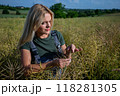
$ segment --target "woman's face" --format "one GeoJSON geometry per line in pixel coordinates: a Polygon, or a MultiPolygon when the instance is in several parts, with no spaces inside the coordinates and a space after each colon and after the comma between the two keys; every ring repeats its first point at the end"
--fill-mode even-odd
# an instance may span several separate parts
{"type": "Polygon", "coordinates": [[[46,13],[42,23],[37,31],[38,32],[40,33],[38,34],[42,34],[40,35],[44,34],[48,35],[50,33],[51,27],[51,21],[52,23],[51,19],[51,15],[48,13],[46,13]]]}

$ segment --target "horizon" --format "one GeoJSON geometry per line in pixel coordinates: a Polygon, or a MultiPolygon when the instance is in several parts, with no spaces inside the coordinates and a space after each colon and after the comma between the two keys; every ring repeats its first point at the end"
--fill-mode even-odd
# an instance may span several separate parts
{"type": "MultiPolygon", "coordinates": [[[[26,7],[21,5],[17,6],[10,6],[9,4],[5,5],[7,4],[0,4],[0,5],[12,7],[21,7],[28,8],[32,8],[30,7],[26,7]]],[[[101,10],[109,10],[116,9],[120,10],[120,8],[112,8],[110,9],[98,9],[101,10]]],[[[97,10],[95,9],[77,9],[79,10],[97,10]]],[[[75,9],[77,8],[64,8],[67,9],[75,9]]],[[[50,8],[52,6],[51,4],[50,8]]],[[[57,4],[57,3],[56,2],[56,4],[57,4]]],[[[49,7],[48,6],[48,8],[49,8],[49,7]]]]}
{"type": "Polygon", "coordinates": [[[13,3],[13,0],[0,0],[0,5],[8,5],[12,7],[20,6],[29,7],[29,8],[33,6],[35,4],[42,4],[48,7],[49,8],[53,5],[57,3],[61,3],[66,6],[64,7],[67,9],[120,9],[120,0],[108,0],[110,1],[102,0],[21,0],[17,1],[15,0],[13,3]]]}

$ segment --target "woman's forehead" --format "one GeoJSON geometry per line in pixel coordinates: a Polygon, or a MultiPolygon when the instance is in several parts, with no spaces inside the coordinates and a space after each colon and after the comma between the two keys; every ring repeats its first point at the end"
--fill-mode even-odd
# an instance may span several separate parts
{"type": "Polygon", "coordinates": [[[45,13],[44,21],[50,21],[52,17],[51,16],[49,13],[45,13]]]}

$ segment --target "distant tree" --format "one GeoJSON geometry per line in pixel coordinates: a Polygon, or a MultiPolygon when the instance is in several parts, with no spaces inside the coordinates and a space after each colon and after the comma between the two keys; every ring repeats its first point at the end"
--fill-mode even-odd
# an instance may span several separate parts
{"type": "Polygon", "coordinates": [[[85,12],[87,16],[90,16],[91,14],[90,10],[86,10],[85,12]]]}
{"type": "Polygon", "coordinates": [[[3,9],[2,14],[9,14],[9,11],[7,9],[3,9]]]}
{"type": "Polygon", "coordinates": [[[61,11],[62,10],[58,10],[54,12],[55,16],[55,18],[66,18],[66,13],[61,11]]]}
{"type": "Polygon", "coordinates": [[[21,14],[17,9],[16,14],[16,15],[20,15],[21,14]]]}
{"type": "Polygon", "coordinates": [[[79,12],[79,17],[86,17],[88,15],[84,12],[79,12]]]}
{"type": "Polygon", "coordinates": [[[90,16],[94,17],[95,15],[95,11],[93,10],[90,11],[90,16]]]}
{"type": "Polygon", "coordinates": [[[16,11],[16,7],[9,7],[9,11],[10,10],[16,11]]]}
{"type": "Polygon", "coordinates": [[[65,5],[61,4],[63,3],[58,3],[53,5],[49,8],[53,11],[60,10],[65,10],[65,5]]]}
{"type": "Polygon", "coordinates": [[[101,16],[101,10],[100,9],[96,9],[95,12],[95,14],[99,16],[100,14],[101,16]]]}
{"type": "Polygon", "coordinates": [[[111,10],[111,13],[115,13],[119,12],[119,10],[114,8],[111,10]]]}
{"type": "Polygon", "coordinates": [[[49,8],[54,12],[55,18],[66,18],[65,5],[64,5],[61,3],[56,3],[58,4],[55,4],[49,8]]]}
{"type": "Polygon", "coordinates": [[[76,11],[70,11],[72,10],[68,11],[67,16],[69,18],[79,17],[78,16],[78,12],[76,11]]]}
{"type": "Polygon", "coordinates": [[[110,12],[111,14],[111,10],[107,9],[106,8],[105,13],[109,14],[110,12]]]}

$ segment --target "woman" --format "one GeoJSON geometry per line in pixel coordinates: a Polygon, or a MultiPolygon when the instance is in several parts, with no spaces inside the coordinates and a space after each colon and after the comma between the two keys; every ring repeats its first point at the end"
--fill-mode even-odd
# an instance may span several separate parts
{"type": "Polygon", "coordinates": [[[58,58],[58,52],[55,45],[55,40],[53,39],[54,37],[50,34],[52,34],[51,31],[53,24],[54,19],[54,15],[52,11],[46,7],[40,4],[35,4],[35,5],[31,7],[27,16],[25,26],[24,24],[24,29],[23,34],[20,39],[18,46],[21,52],[21,61],[26,70],[31,70],[31,68],[33,72],[38,72],[42,70],[54,67],[57,67],[64,68],[64,67],[69,65],[71,60],[71,53],[73,53],[77,51],[79,51],[80,50],[76,48],[74,44],[70,45],[71,46],[66,47],[63,37],[60,32],[58,32],[56,31],[57,36],[60,43],[60,47],[62,51],[62,55],[63,53],[66,57],[65,59],[63,58],[58,58]],[[30,44],[31,40],[33,42],[38,52],[38,56],[39,54],[40,58],[43,58],[39,61],[42,63],[38,64],[32,61],[35,61],[35,59],[31,50],[31,46],[30,44]],[[44,59],[45,58],[47,58],[48,59],[44,61],[44,59]]]}

